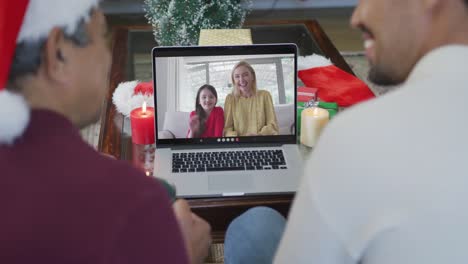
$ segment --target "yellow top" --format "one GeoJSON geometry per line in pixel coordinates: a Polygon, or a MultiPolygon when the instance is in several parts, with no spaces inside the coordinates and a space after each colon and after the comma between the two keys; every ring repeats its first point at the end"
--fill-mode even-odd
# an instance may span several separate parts
{"type": "Polygon", "coordinates": [[[237,98],[232,94],[230,94],[226,97],[224,109],[225,118],[224,135],[227,136],[233,136],[262,135],[278,135],[279,131],[277,123],[277,120],[273,104],[272,98],[269,92],[264,90],[258,90],[255,96],[247,98],[241,96],[237,98]]]}

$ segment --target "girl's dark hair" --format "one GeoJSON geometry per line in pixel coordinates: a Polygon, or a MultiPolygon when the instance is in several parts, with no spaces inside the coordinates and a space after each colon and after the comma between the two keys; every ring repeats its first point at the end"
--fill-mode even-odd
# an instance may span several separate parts
{"type": "Polygon", "coordinates": [[[199,118],[200,124],[199,131],[192,131],[193,135],[193,137],[200,137],[204,132],[206,128],[205,124],[207,117],[205,111],[202,107],[199,102],[200,100],[200,95],[202,90],[207,89],[215,96],[216,100],[218,100],[218,96],[216,90],[212,85],[206,84],[201,86],[198,90],[195,103],[195,110],[196,114],[199,118]]]}

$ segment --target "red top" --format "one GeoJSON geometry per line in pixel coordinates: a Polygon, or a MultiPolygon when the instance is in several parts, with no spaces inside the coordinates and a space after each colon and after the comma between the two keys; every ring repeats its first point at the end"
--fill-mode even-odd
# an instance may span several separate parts
{"type": "Polygon", "coordinates": [[[128,163],[103,156],[82,140],[78,130],[64,117],[50,111],[36,110],[31,112],[31,121],[24,135],[11,146],[0,145],[0,263],[87,263],[91,264],[124,263],[188,263],[188,257],[184,249],[184,243],[169,200],[166,191],[155,178],[148,177],[128,163]]]}
{"type": "MultiPolygon", "coordinates": [[[[200,137],[201,138],[216,137],[222,137],[223,135],[224,123],[224,112],[222,108],[220,107],[214,107],[211,112],[205,123],[206,128],[204,132],[200,137]]],[[[193,110],[190,114],[190,118],[196,114],[197,113],[193,110]]],[[[189,129],[187,136],[190,132],[190,130],[189,129]]]]}

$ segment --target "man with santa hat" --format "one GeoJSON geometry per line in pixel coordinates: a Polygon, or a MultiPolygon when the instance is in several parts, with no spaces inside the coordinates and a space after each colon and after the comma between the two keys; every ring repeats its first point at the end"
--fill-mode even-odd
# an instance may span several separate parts
{"type": "Polygon", "coordinates": [[[174,263],[201,262],[207,254],[210,241],[210,228],[208,223],[192,213],[186,201],[178,201],[171,205],[165,189],[157,182],[126,163],[99,154],[81,139],[78,129],[96,121],[106,92],[111,58],[106,42],[107,29],[104,16],[98,7],[98,0],[1,0],[0,5],[0,51],[2,57],[0,63],[0,263],[174,263]]]}

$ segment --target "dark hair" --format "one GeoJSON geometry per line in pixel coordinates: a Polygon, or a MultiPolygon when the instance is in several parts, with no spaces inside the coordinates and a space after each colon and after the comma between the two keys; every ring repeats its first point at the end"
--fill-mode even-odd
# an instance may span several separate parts
{"type": "Polygon", "coordinates": [[[201,86],[198,90],[195,103],[195,112],[198,117],[199,117],[200,123],[199,131],[192,131],[193,135],[193,137],[197,137],[201,136],[204,132],[206,128],[205,124],[207,117],[205,111],[202,107],[199,102],[200,100],[200,95],[202,91],[202,90],[207,89],[215,96],[216,100],[218,100],[218,96],[216,90],[212,85],[206,84],[201,86]]]}
{"type": "MultiPolygon", "coordinates": [[[[36,74],[42,62],[42,53],[47,40],[47,35],[37,40],[31,40],[23,41],[17,44],[16,47],[9,75],[9,84],[10,88],[15,88],[14,85],[15,80],[30,74],[36,74]]],[[[61,28],[64,33],[64,37],[79,47],[85,47],[90,43],[90,39],[86,27],[87,22],[85,18],[83,18],[78,21],[75,31],[70,34],[66,33],[65,27],[61,28]]],[[[92,8],[89,13],[90,15],[96,8],[92,8]]]]}

